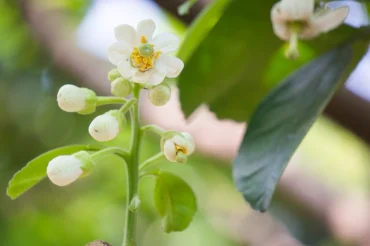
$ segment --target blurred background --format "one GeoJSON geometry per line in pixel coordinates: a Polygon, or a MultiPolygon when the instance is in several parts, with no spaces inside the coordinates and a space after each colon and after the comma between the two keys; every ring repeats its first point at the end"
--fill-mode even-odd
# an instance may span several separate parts
{"type": "MultiPolygon", "coordinates": [[[[104,112],[109,108],[101,108],[96,114],[84,116],[66,113],[57,108],[56,93],[63,84],[72,84],[92,88],[101,95],[108,94],[110,86],[105,74],[113,67],[107,62],[106,49],[114,40],[113,27],[123,23],[135,25],[142,19],[153,18],[157,24],[157,33],[168,31],[184,37],[187,27],[210,1],[204,0],[195,4],[188,15],[178,17],[177,8],[184,0],[53,0],[24,1],[0,0],[0,206],[0,245],[13,246],[36,245],[41,246],[84,245],[92,240],[102,239],[113,245],[120,245],[124,218],[125,191],[124,166],[117,157],[106,158],[90,176],[65,188],[57,187],[45,180],[13,202],[6,195],[6,187],[13,174],[34,157],[52,148],[75,143],[93,143],[87,131],[88,126],[95,115],[104,112]]],[[[201,107],[189,122],[182,115],[176,92],[170,104],[160,108],[150,105],[144,95],[141,104],[143,122],[156,123],[167,128],[190,131],[195,137],[198,152],[186,165],[160,164],[163,168],[178,174],[190,184],[196,193],[199,209],[193,222],[185,232],[168,234],[163,233],[152,203],[153,180],[144,180],[140,185],[141,206],[139,210],[139,246],[199,246],[203,245],[222,246],[254,245],[261,246],[319,245],[324,246],[347,245],[370,245],[370,126],[370,98],[369,57],[365,57],[348,82],[347,87],[340,91],[311,130],[293,158],[277,189],[270,211],[264,214],[253,212],[233,186],[230,165],[236,153],[245,129],[245,124],[217,120],[205,107],[201,107]]],[[[348,24],[359,25],[367,23],[367,15],[359,5],[353,5],[348,24]]],[[[159,152],[159,139],[151,135],[145,141],[143,159],[159,152]]],[[[107,144],[128,144],[129,132],[128,128],[119,138],[107,144]]]]}

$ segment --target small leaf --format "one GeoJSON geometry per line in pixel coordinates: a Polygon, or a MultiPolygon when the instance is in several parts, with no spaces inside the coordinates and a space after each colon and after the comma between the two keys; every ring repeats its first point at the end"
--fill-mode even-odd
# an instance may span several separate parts
{"type": "Polygon", "coordinates": [[[16,199],[21,195],[39,182],[46,177],[46,169],[49,162],[54,158],[60,155],[68,155],[82,150],[89,151],[99,150],[100,148],[88,145],[72,145],[51,150],[43,154],[28,162],[26,166],[16,173],[10,181],[7,190],[7,195],[12,199],[16,199]]]}
{"type": "MultiPolygon", "coordinates": [[[[323,110],[337,88],[341,85],[348,73],[344,74],[351,64],[351,46],[344,46],[323,55],[297,71],[286,79],[267,96],[258,107],[249,124],[237,157],[234,162],[233,169],[233,175],[236,186],[253,208],[264,212],[268,207],[276,186],[290,158],[318,116],[323,110]]],[[[362,48],[361,55],[365,52],[367,48],[362,48]]],[[[356,65],[360,58],[354,60],[356,65]]]]}
{"type": "Polygon", "coordinates": [[[182,231],[186,229],[189,225],[196,211],[196,199],[194,194],[190,186],[181,179],[173,174],[166,172],[158,172],[154,175],[157,177],[155,187],[154,196],[154,200],[155,206],[159,214],[162,218],[162,225],[165,232],[182,231]]]}
{"type": "Polygon", "coordinates": [[[181,16],[188,14],[189,14],[189,11],[192,7],[198,0],[188,0],[182,4],[178,7],[178,14],[181,16]]]}

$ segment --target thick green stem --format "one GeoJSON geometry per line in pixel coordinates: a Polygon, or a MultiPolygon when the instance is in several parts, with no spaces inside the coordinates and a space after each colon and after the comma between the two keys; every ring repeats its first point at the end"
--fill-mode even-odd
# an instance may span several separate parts
{"type": "MultiPolygon", "coordinates": [[[[136,246],[136,231],[137,217],[135,211],[129,210],[129,206],[132,200],[136,197],[138,189],[138,183],[139,161],[139,157],[141,138],[139,116],[138,103],[136,102],[131,110],[131,141],[129,155],[129,159],[127,163],[127,196],[126,217],[126,221],[124,231],[124,237],[122,246],[136,246]]],[[[133,98],[139,99],[140,90],[140,86],[137,84],[135,84],[133,90],[133,98]]]]}
{"type": "Polygon", "coordinates": [[[118,97],[98,97],[97,106],[99,106],[111,104],[125,104],[128,100],[124,98],[118,97]]]}

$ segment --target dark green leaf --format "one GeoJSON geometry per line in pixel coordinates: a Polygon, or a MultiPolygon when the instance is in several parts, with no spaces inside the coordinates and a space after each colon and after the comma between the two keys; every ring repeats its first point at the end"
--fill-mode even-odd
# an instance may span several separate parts
{"type": "MultiPolygon", "coordinates": [[[[235,0],[230,2],[225,12],[210,32],[206,32],[206,36],[196,50],[190,42],[191,50],[187,53],[186,65],[179,78],[180,98],[184,113],[188,116],[201,104],[208,104],[211,110],[216,113],[219,118],[228,118],[238,121],[247,121],[256,107],[270,90],[285,77],[299,67],[318,56],[330,50],[359,31],[359,30],[343,25],[336,29],[313,40],[300,42],[301,57],[295,61],[289,61],[284,56],[284,50],[286,46],[283,41],[277,38],[273,32],[270,17],[270,9],[276,1],[270,0],[255,2],[240,0],[235,0]]],[[[188,44],[184,41],[182,49],[186,49],[188,44]]],[[[180,55],[184,51],[180,50],[180,55]]],[[[194,25],[193,29],[198,28],[194,25]]]]}
{"type": "MultiPolygon", "coordinates": [[[[255,210],[265,211],[268,207],[276,185],[292,155],[318,116],[323,110],[335,91],[348,75],[353,66],[349,66],[351,62],[351,46],[343,46],[321,56],[309,64],[300,69],[286,79],[269,94],[258,107],[252,117],[237,157],[234,162],[233,175],[237,188],[242,192],[245,198],[255,210]]],[[[360,44],[359,53],[364,54],[367,46],[360,44]]],[[[352,64],[358,64],[359,58],[352,60],[352,64]]]]}
{"type": "Polygon", "coordinates": [[[156,177],[157,177],[155,186],[154,197],[155,206],[159,214],[162,218],[162,225],[165,232],[182,231],[186,229],[189,225],[196,211],[196,199],[194,194],[190,186],[181,179],[173,174],[166,172],[156,172],[156,177]]]}
{"type": "Polygon", "coordinates": [[[10,198],[15,199],[31,188],[35,185],[40,181],[46,177],[46,169],[49,162],[54,158],[60,155],[68,155],[83,150],[89,151],[95,150],[99,150],[99,148],[88,145],[71,145],[51,150],[39,156],[27,163],[25,167],[16,173],[10,181],[7,190],[7,194],[10,198]]]}

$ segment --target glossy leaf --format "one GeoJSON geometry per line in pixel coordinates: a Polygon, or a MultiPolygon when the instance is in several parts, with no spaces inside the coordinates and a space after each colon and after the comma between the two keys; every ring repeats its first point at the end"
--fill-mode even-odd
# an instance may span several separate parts
{"type": "MultiPolygon", "coordinates": [[[[185,60],[186,65],[178,81],[180,92],[180,99],[183,111],[188,117],[200,104],[207,104],[214,113],[221,119],[228,118],[238,121],[247,121],[256,107],[273,87],[289,74],[309,61],[335,47],[360,30],[343,25],[336,29],[313,40],[300,42],[300,48],[301,56],[297,61],[287,60],[284,55],[286,44],[274,35],[270,18],[270,9],[276,1],[272,0],[260,1],[258,4],[243,0],[233,0],[227,7],[225,12],[216,24],[199,45],[191,54],[187,53],[190,58],[185,60]]],[[[187,43],[183,42],[185,48],[187,43]]]]}
{"type": "MultiPolygon", "coordinates": [[[[233,169],[233,176],[237,187],[254,209],[263,211],[267,209],[276,186],[290,158],[318,116],[323,110],[335,91],[347,77],[349,73],[358,62],[361,56],[357,54],[355,59],[351,60],[351,46],[347,45],[334,50],[321,56],[309,64],[300,69],[286,79],[269,94],[258,107],[252,117],[237,157],[234,162],[233,169]],[[352,60],[353,66],[350,66],[352,60]]],[[[356,53],[364,54],[368,46],[360,44],[356,46],[356,53]]]]}
{"type": "Polygon", "coordinates": [[[83,150],[88,151],[99,150],[99,148],[88,145],[71,145],[51,150],[43,154],[28,162],[26,166],[16,173],[10,181],[7,190],[7,194],[10,198],[15,199],[31,188],[39,182],[46,177],[46,169],[49,162],[54,158],[60,155],[68,155],[83,150]]]}
{"type": "Polygon", "coordinates": [[[156,175],[157,179],[155,184],[154,199],[155,206],[159,214],[162,218],[162,225],[165,232],[182,231],[186,229],[189,225],[196,211],[196,199],[194,194],[190,186],[181,179],[173,174],[166,172],[157,172],[156,175]]]}

